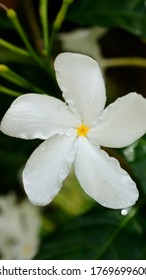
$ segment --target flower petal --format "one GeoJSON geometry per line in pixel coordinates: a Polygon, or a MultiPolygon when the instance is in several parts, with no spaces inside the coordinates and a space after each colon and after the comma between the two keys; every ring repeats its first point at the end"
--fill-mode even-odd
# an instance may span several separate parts
{"type": "Polygon", "coordinates": [[[11,106],[6,113],[1,123],[1,131],[8,135],[25,139],[36,139],[34,138],[46,139],[51,136],[55,134],[61,134],[65,132],[75,126],[79,125],[80,123],[70,110],[65,103],[55,98],[46,95],[36,94],[26,94],[19,97],[13,102],[11,106]]]}
{"type": "Polygon", "coordinates": [[[61,187],[62,182],[67,176],[69,172],[72,162],[74,159],[74,151],[75,153],[74,144],[75,136],[67,136],[63,135],[61,136],[57,135],[52,137],[41,144],[33,153],[28,160],[24,169],[23,178],[24,188],[31,202],[36,205],[47,205],[56,195],[59,191],[61,187]]]}
{"type": "Polygon", "coordinates": [[[102,56],[100,43],[99,45],[98,40],[102,38],[108,31],[108,29],[102,27],[92,26],[94,27],[84,28],[78,28],[72,31],[67,32],[58,34],[58,38],[61,40],[62,44],[62,49],[65,51],[69,51],[87,55],[92,57],[93,58],[98,61],[103,59],[102,56]]]}
{"type": "Polygon", "coordinates": [[[118,98],[115,102],[109,105],[103,112],[99,118],[98,125],[94,128],[89,131],[88,135],[89,139],[98,145],[102,145],[102,146],[119,148],[127,146],[133,143],[142,136],[146,133],[146,100],[139,94],[131,93],[121,98],[118,98]]]}
{"type": "Polygon", "coordinates": [[[85,192],[93,198],[99,203],[104,206],[115,209],[120,209],[127,208],[131,206],[135,203],[138,198],[138,191],[135,184],[125,170],[120,167],[119,163],[116,159],[109,157],[105,151],[101,150],[93,144],[89,143],[85,137],[80,137],[78,141],[77,150],[74,163],[75,167],[75,172],[78,179],[85,192]]]}
{"type": "Polygon", "coordinates": [[[76,113],[85,124],[89,125],[93,125],[96,119],[99,114],[103,109],[105,105],[106,98],[105,93],[105,87],[101,72],[99,67],[96,61],[87,56],[78,54],[68,53],[63,53],[58,56],[55,61],[55,67],[57,80],[60,87],[63,93],[63,96],[66,101],[71,109],[76,113]]]}

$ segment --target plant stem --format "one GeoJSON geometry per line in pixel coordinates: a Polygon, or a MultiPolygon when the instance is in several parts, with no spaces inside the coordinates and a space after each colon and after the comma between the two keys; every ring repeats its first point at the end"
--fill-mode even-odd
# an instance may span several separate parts
{"type": "Polygon", "coordinates": [[[50,63],[49,61],[49,65],[46,65],[41,59],[32,47],[29,41],[28,40],[26,35],[20,23],[16,13],[13,9],[7,9],[6,12],[7,16],[9,17],[16,29],[21,38],[25,45],[30,55],[36,62],[39,66],[41,66],[50,77],[54,84],[55,83],[56,85],[56,81],[54,72],[51,67],[50,63]]]}
{"type": "Polygon", "coordinates": [[[66,15],[68,9],[70,5],[74,0],[63,0],[62,6],[61,7],[59,11],[53,24],[52,32],[50,40],[49,52],[51,52],[55,38],[55,37],[57,33],[61,27],[66,15]]]}
{"type": "Polygon", "coordinates": [[[10,89],[1,85],[0,86],[0,92],[11,96],[17,97],[21,95],[23,93],[20,93],[16,91],[10,89]]]}
{"type": "Polygon", "coordinates": [[[36,50],[39,55],[42,56],[43,52],[43,45],[42,34],[39,22],[38,21],[38,15],[37,15],[34,7],[35,3],[34,0],[24,0],[26,1],[22,1],[23,9],[26,16],[27,21],[30,32],[31,37],[34,44],[36,50]]]}
{"type": "Polygon", "coordinates": [[[44,64],[43,63],[37,54],[32,47],[29,41],[28,40],[26,35],[20,23],[16,13],[13,9],[8,9],[7,11],[7,15],[10,19],[15,27],[20,36],[26,47],[28,51],[32,57],[40,66],[44,68],[44,64]]]}
{"type": "Polygon", "coordinates": [[[12,52],[18,54],[16,55],[21,55],[26,57],[30,57],[30,54],[26,51],[8,42],[0,38],[0,46],[1,46],[7,49],[12,52]]]}
{"type": "Polygon", "coordinates": [[[104,68],[121,67],[146,67],[146,60],[145,58],[135,57],[124,57],[126,58],[122,57],[124,58],[113,58],[103,59],[103,61],[101,61],[101,66],[104,68]]]}
{"type": "Polygon", "coordinates": [[[43,93],[45,92],[41,89],[37,87],[30,82],[13,71],[5,65],[0,65],[0,76],[1,76],[7,80],[15,84],[20,86],[34,91],[34,92],[43,93]]]}
{"type": "Polygon", "coordinates": [[[39,10],[41,22],[43,30],[43,34],[44,46],[44,54],[47,55],[48,55],[49,49],[49,33],[48,18],[48,0],[40,0],[40,5],[39,10]]]}

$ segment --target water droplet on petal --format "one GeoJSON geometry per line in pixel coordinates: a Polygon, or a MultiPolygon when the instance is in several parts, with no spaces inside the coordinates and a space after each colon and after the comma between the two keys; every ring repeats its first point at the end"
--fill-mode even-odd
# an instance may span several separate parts
{"type": "Polygon", "coordinates": [[[46,145],[44,144],[43,143],[40,147],[40,148],[42,152],[46,151],[46,145]]]}
{"type": "Polygon", "coordinates": [[[72,112],[76,112],[76,108],[74,107],[71,108],[72,112]]]}
{"type": "Polygon", "coordinates": [[[66,111],[66,106],[63,105],[65,104],[59,104],[58,108],[58,112],[59,111],[63,112],[66,111]]]}
{"type": "Polygon", "coordinates": [[[75,151],[73,150],[71,151],[70,151],[67,157],[67,162],[70,164],[68,165],[72,164],[73,161],[75,156],[75,151]]]}
{"type": "Polygon", "coordinates": [[[27,139],[27,136],[24,134],[22,133],[18,136],[23,139],[27,139]]]}
{"type": "Polygon", "coordinates": [[[97,120],[95,121],[93,121],[92,126],[93,127],[97,126],[97,120]]]}
{"type": "Polygon", "coordinates": [[[65,133],[66,136],[72,136],[73,135],[74,129],[70,128],[72,129],[68,129],[65,133]]]}
{"type": "Polygon", "coordinates": [[[64,130],[62,129],[57,129],[56,131],[55,129],[53,135],[57,134],[62,135],[64,134],[64,130]]]}
{"type": "Polygon", "coordinates": [[[122,209],[121,211],[121,215],[126,216],[129,212],[131,208],[125,208],[127,209],[122,209]]]}
{"type": "Polygon", "coordinates": [[[128,147],[123,150],[123,153],[127,160],[130,162],[134,161],[135,157],[135,147],[136,147],[138,142],[136,142],[134,143],[128,147]]]}
{"type": "Polygon", "coordinates": [[[108,207],[108,205],[107,201],[102,201],[102,205],[105,207],[108,207]]]}
{"type": "Polygon", "coordinates": [[[67,102],[71,107],[74,106],[75,106],[75,102],[72,100],[67,100],[67,102]]]}
{"type": "Polygon", "coordinates": [[[65,178],[67,173],[67,171],[65,167],[64,169],[62,169],[59,175],[59,182],[62,183],[62,182],[65,178]]]}

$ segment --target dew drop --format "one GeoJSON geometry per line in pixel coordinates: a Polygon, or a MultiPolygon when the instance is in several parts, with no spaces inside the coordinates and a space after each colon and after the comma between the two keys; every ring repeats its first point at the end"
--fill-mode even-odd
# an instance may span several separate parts
{"type": "Polygon", "coordinates": [[[107,201],[102,201],[102,205],[105,207],[108,207],[108,205],[107,201]]]}
{"type": "Polygon", "coordinates": [[[65,134],[64,133],[63,129],[57,129],[59,130],[54,130],[52,135],[55,135],[56,133],[61,136],[61,135],[65,134]]]}
{"type": "Polygon", "coordinates": [[[62,184],[62,181],[65,179],[67,171],[64,167],[64,169],[62,169],[59,175],[59,180],[62,184]]]}
{"type": "Polygon", "coordinates": [[[92,127],[96,127],[97,125],[97,121],[93,121],[92,126],[92,127]]]}
{"type": "Polygon", "coordinates": [[[22,133],[18,136],[23,139],[27,139],[26,135],[22,133]]]}
{"type": "Polygon", "coordinates": [[[125,208],[127,209],[122,209],[121,211],[121,215],[126,216],[129,212],[131,208],[125,208]]]}
{"type": "Polygon", "coordinates": [[[137,141],[128,147],[124,149],[123,153],[127,160],[130,162],[134,161],[135,157],[135,147],[136,147],[138,142],[137,141]]]}
{"type": "Polygon", "coordinates": [[[46,150],[46,145],[44,144],[42,144],[40,148],[42,152],[45,152],[46,150]]]}
{"type": "Polygon", "coordinates": [[[76,108],[74,107],[71,108],[71,109],[73,113],[76,112],[76,108]]]}
{"type": "Polygon", "coordinates": [[[61,113],[65,111],[66,111],[66,106],[65,108],[64,104],[59,104],[58,109],[58,111],[62,112],[61,113]]]}
{"type": "Polygon", "coordinates": [[[73,133],[73,129],[70,129],[66,131],[65,134],[67,136],[72,136],[73,133]]]}
{"type": "Polygon", "coordinates": [[[71,106],[75,106],[75,102],[72,100],[67,100],[67,103],[71,106]]]}
{"type": "Polygon", "coordinates": [[[73,161],[75,156],[75,151],[70,151],[67,157],[67,161],[70,165],[73,161]]]}

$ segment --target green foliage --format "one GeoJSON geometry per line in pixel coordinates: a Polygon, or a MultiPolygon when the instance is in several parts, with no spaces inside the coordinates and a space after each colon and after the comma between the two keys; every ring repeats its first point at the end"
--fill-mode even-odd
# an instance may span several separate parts
{"type": "MultiPolygon", "coordinates": [[[[94,207],[92,210],[82,216],[77,217],[72,220],[65,226],[57,230],[55,234],[50,235],[46,236],[46,241],[45,239],[36,258],[37,259],[143,259],[146,252],[143,246],[143,241],[145,237],[146,231],[145,220],[145,216],[146,212],[144,208],[141,208],[139,213],[135,215],[130,218],[121,215],[120,210],[112,210],[101,207],[94,207]],[[125,226],[122,225],[126,219],[125,226]]],[[[134,210],[131,209],[128,215],[134,210]]]]}
{"type": "Polygon", "coordinates": [[[107,27],[111,28],[112,27],[119,27],[137,35],[144,37],[146,36],[146,13],[145,2],[142,0],[121,0],[123,1],[117,0],[97,0],[99,1],[91,0],[76,0],[70,7],[67,15],[67,19],[80,25],[85,26],[98,25],[107,27]]]}

